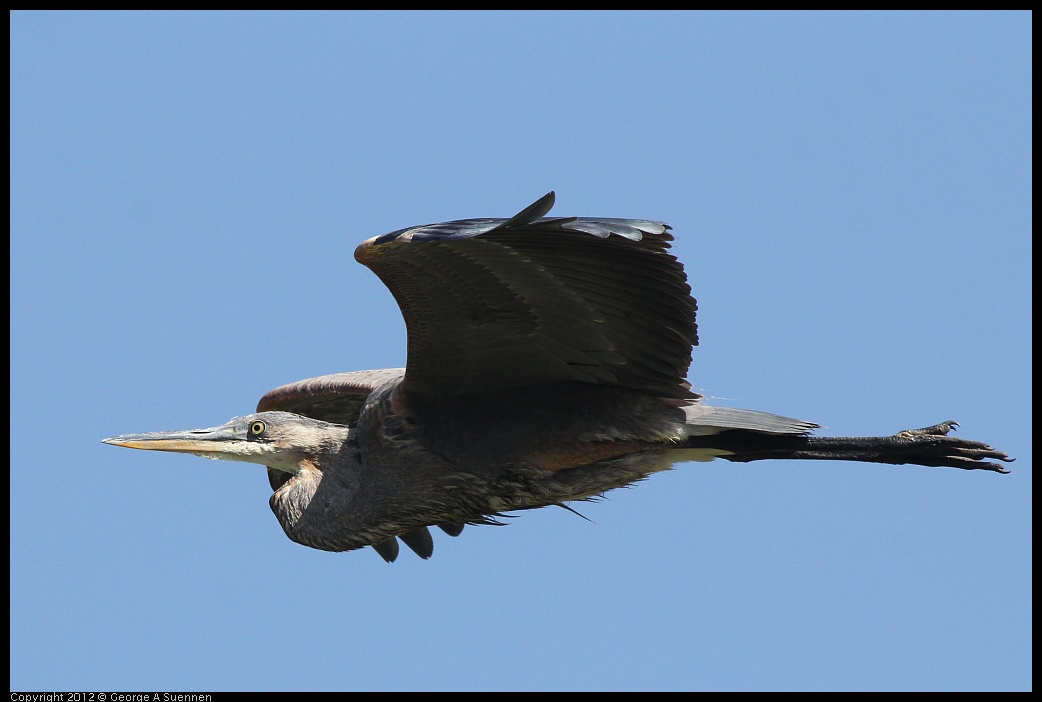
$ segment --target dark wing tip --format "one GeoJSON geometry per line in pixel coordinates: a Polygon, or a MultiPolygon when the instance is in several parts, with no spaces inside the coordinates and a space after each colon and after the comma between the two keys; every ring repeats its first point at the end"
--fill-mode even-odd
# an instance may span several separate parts
{"type": "Polygon", "coordinates": [[[407,532],[399,535],[399,538],[412,550],[419,556],[424,559],[430,558],[433,553],[434,547],[433,539],[427,527],[419,527],[407,532]]]}
{"type": "Polygon", "coordinates": [[[371,545],[387,563],[393,563],[396,559],[399,553],[399,545],[396,537],[391,537],[384,541],[371,545]]]}
{"type": "Polygon", "coordinates": [[[464,530],[464,523],[444,523],[436,525],[449,536],[456,537],[464,530]]]}

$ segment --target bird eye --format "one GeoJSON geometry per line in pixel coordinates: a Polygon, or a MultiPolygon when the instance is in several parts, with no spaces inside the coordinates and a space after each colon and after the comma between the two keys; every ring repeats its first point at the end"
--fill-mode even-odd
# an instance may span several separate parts
{"type": "Polygon", "coordinates": [[[265,432],[266,428],[266,424],[262,421],[257,420],[251,423],[249,429],[250,435],[255,436],[261,436],[265,432]]]}

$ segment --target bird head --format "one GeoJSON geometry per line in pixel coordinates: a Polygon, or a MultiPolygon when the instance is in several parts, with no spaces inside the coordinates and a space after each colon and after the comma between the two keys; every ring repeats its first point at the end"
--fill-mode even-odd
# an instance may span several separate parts
{"type": "Polygon", "coordinates": [[[337,450],[350,435],[350,427],[332,424],[288,412],[270,411],[238,417],[220,426],[211,428],[121,435],[104,439],[102,443],[136,449],[186,453],[212,459],[251,462],[289,473],[298,473],[302,461],[311,460],[328,450],[337,450]]]}

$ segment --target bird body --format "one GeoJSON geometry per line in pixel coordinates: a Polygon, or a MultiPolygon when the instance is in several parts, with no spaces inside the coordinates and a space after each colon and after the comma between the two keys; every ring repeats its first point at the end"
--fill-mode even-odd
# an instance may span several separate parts
{"type": "MultiPolygon", "coordinates": [[[[373,388],[351,429],[340,444],[323,446],[323,453],[303,462],[299,473],[269,470],[275,492],[270,501],[289,538],[309,546],[329,550],[357,548],[431,525],[488,524],[506,512],[588,499],[703,453],[707,461],[715,455],[711,449],[681,450],[686,429],[684,409],[628,391],[580,383],[565,383],[551,390],[516,394],[507,408],[496,402],[496,395],[436,399],[429,404],[401,399],[403,375],[373,388]],[[352,500],[323,502],[322,482],[335,479],[338,497],[350,493],[352,500]]],[[[263,412],[250,417],[260,419],[279,413],[263,412]]]]}
{"type": "Polygon", "coordinates": [[[696,307],[682,265],[668,252],[669,226],[650,220],[546,217],[555,197],[550,193],[510,219],[473,219],[409,228],[370,238],[354,254],[383,280],[399,304],[408,329],[408,367],[321,376],[273,389],[260,400],[257,412],[212,429],[127,435],[104,440],[125,447],[183,452],[266,465],[273,492],[269,504],[289,538],[307,546],[335,552],[372,546],[389,562],[398,556],[398,538],[424,559],[434,551],[429,525],[456,537],[466,524],[497,524],[504,513],[590,499],[683,461],[790,459],[845,460],[1006,471],[988,459],[1011,460],[985,444],[947,436],[954,421],[884,437],[815,437],[816,424],[759,411],[710,406],[685,381],[693,346],[697,344],[696,307]]]}

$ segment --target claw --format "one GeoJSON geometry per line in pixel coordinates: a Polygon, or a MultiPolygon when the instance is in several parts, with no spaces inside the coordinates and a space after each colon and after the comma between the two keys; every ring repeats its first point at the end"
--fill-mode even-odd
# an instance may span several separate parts
{"type": "Polygon", "coordinates": [[[1001,473],[1010,473],[1009,469],[984,459],[994,459],[1008,463],[1014,460],[1005,453],[997,450],[987,444],[970,440],[947,436],[950,431],[959,426],[957,422],[950,420],[932,426],[914,430],[905,430],[893,436],[897,439],[913,442],[924,455],[934,455],[945,458],[948,462],[943,465],[967,469],[983,469],[1001,473]]]}
{"type": "Polygon", "coordinates": [[[958,422],[952,420],[948,420],[938,424],[923,428],[898,432],[895,436],[902,438],[910,438],[916,436],[945,436],[951,431],[959,426],[958,422]]]}

